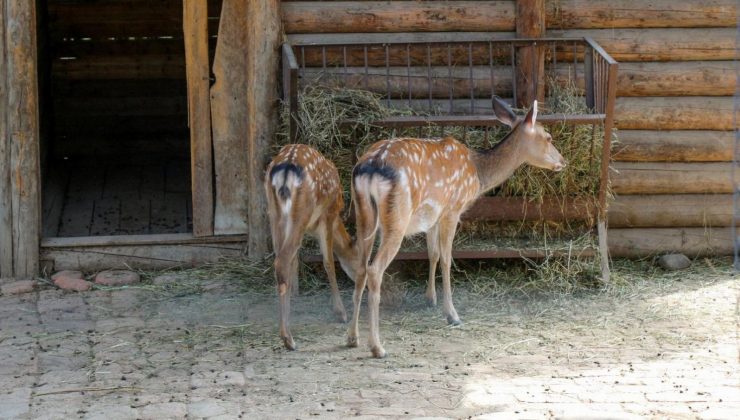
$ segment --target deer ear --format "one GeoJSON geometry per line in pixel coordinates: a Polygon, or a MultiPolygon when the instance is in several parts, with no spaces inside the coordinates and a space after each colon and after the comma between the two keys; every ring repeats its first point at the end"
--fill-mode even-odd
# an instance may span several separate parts
{"type": "Polygon", "coordinates": [[[505,102],[499,97],[494,95],[492,99],[493,109],[495,115],[498,120],[510,127],[517,121],[517,117],[506,102],[505,102]]]}
{"type": "Polygon", "coordinates": [[[526,116],[524,121],[527,124],[533,129],[535,125],[538,111],[538,105],[537,100],[534,100],[533,104],[530,110],[526,116]]]}

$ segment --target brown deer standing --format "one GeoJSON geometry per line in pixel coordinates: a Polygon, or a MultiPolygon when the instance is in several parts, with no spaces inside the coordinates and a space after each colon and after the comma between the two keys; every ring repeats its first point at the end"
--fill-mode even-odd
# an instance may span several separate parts
{"type": "Polygon", "coordinates": [[[340,217],[344,204],[341,184],[336,167],[315,149],[303,144],[285,145],[268,166],[265,184],[275,259],[274,263],[279,301],[280,335],[287,349],[294,350],[296,346],[289,329],[290,300],[291,294],[296,294],[298,289],[298,251],[305,233],[317,237],[323,257],[323,264],[328,276],[331,288],[333,311],[342,322],[346,322],[346,314],[338,289],[334,266],[334,252],[346,273],[354,280],[355,270],[350,237],[340,217]]]}
{"type": "Polygon", "coordinates": [[[426,297],[430,303],[436,304],[435,276],[436,266],[441,259],[443,290],[443,311],[449,324],[458,325],[460,321],[451,299],[450,271],[453,239],[461,215],[479,196],[504,182],[523,163],[560,172],[567,164],[551,142],[551,136],[536,122],[537,108],[536,101],[525,118],[518,118],[500,98],[494,97],[493,108],[498,119],[513,129],[503,140],[491,149],[479,151],[472,150],[450,137],[442,139],[423,139],[409,138],[384,140],[376,143],[364,154],[353,170],[352,191],[357,225],[356,250],[359,261],[353,298],[354,310],[348,333],[348,346],[355,347],[358,343],[358,326],[360,305],[366,282],[368,287],[369,343],[373,357],[385,357],[379,334],[379,307],[381,283],[384,272],[397,253],[405,236],[426,231],[430,266],[426,297]],[[377,232],[381,233],[381,241],[371,263],[369,259],[377,232]]]}

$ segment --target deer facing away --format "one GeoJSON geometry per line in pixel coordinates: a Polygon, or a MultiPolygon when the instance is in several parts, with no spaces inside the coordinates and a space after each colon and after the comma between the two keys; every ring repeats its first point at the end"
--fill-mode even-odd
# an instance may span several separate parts
{"type": "Polygon", "coordinates": [[[296,346],[289,329],[290,298],[298,289],[298,251],[305,233],[317,237],[323,258],[323,264],[328,276],[331,288],[333,311],[342,322],[346,322],[346,314],[337,286],[334,262],[335,253],[344,271],[354,280],[354,258],[350,237],[340,217],[344,204],[341,184],[336,167],[315,149],[303,144],[285,145],[267,167],[265,186],[275,259],[274,264],[279,302],[280,335],[286,348],[294,350],[296,346]]]}
{"type": "Polygon", "coordinates": [[[356,270],[352,320],[348,332],[347,345],[353,347],[358,346],[358,328],[360,305],[366,283],[368,288],[369,344],[374,357],[384,357],[386,353],[379,337],[379,305],[381,284],[384,272],[397,253],[405,236],[426,232],[430,266],[426,297],[431,304],[436,303],[435,273],[437,264],[441,259],[443,312],[450,324],[459,325],[460,320],[452,302],[450,272],[453,239],[461,215],[479,196],[504,182],[522,163],[560,172],[567,164],[551,142],[551,136],[536,122],[537,101],[524,118],[517,117],[508,105],[499,98],[494,96],[493,109],[498,119],[513,129],[500,143],[488,150],[472,150],[450,137],[442,139],[425,139],[409,138],[382,140],[371,146],[354,167],[352,183],[352,199],[355,205],[356,234],[355,245],[359,265],[356,270]],[[375,237],[378,232],[381,236],[378,248],[371,263],[370,259],[375,237]]]}

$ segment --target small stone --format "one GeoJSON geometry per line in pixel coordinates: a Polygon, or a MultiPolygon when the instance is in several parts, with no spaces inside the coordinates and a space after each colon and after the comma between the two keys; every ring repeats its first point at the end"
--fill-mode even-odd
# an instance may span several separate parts
{"type": "Polygon", "coordinates": [[[95,283],[108,286],[120,286],[133,284],[140,282],[140,276],[134,272],[126,270],[109,270],[98,273],[95,278],[95,283]]]}
{"type": "Polygon", "coordinates": [[[81,292],[89,290],[92,288],[93,284],[90,282],[81,278],[76,278],[60,277],[54,281],[54,284],[61,289],[81,292]]]}
{"type": "Polygon", "coordinates": [[[164,274],[154,278],[152,281],[153,284],[163,286],[180,282],[183,280],[179,276],[172,274],[164,274]]]}
{"type": "Polygon", "coordinates": [[[56,273],[51,276],[51,280],[56,283],[57,280],[61,278],[74,279],[82,279],[84,278],[82,272],[74,270],[63,270],[56,273]]]}
{"type": "Polygon", "coordinates": [[[27,293],[33,291],[37,285],[37,282],[33,280],[23,280],[7,283],[0,286],[0,290],[3,295],[13,295],[27,293]]]}
{"type": "Polygon", "coordinates": [[[661,256],[658,260],[658,263],[663,269],[671,271],[679,270],[687,268],[692,264],[689,258],[683,254],[675,253],[677,254],[669,254],[661,256]]]}

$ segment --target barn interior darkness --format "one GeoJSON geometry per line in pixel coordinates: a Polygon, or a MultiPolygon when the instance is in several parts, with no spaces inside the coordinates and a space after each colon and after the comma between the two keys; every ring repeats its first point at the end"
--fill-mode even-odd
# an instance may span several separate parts
{"type": "Polygon", "coordinates": [[[42,116],[43,237],[60,237],[184,233],[192,230],[189,133],[188,129],[186,76],[182,22],[182,2],[178,0],[46,0],[39,3],[39,82],[42,94],[42,116]]]}

